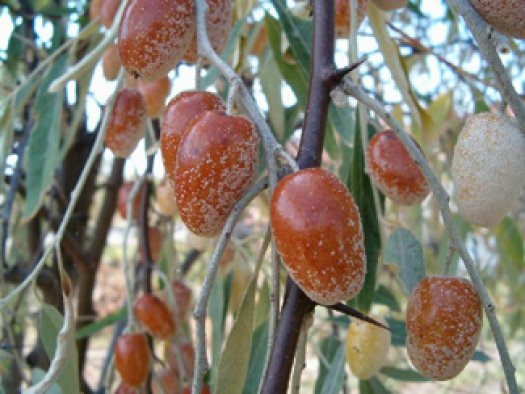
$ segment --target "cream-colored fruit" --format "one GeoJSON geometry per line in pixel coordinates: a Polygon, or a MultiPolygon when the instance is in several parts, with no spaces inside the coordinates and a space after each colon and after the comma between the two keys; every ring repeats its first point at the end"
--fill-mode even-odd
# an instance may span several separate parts
{"type": "Polygon", "coordinates": [[[510,36],[518,38],[525,38],[525,1],[521,0],[470,0],[471,4],[485,21],[491,25],[497,30],[510,36]]]}
{"type": "MultiPolygon", "coordinates": [[[[361,320],[353,319],[347,332],[346,345],[346,351],[347,361],[352,372],[355,376],[362,380],[369,379],[381,369],[385,362],[391,342],[391,335],[390,331],[361,320]]],[[[379,321],[385,325],[387,325],[386,321],[381,317],[374,316],[373,318],[379,321]]]]}
{"type": "Polygon", "coordinates": [[[379,8],[384,11],[392,11],[397,9],[402,8],[407,6],[408,0],[372,0],[375,5],[379,8]]]}
{"type": "Polygon", "coordinates": [[[455,200],[460,214],[469,223],[485,227],[492,227],[498,223],[518,197],[525,184],[525,136],[520,130],[515,120],[502,115],[491,113],[482,113],[468,117],[455,147],[452,168],[455,200]]]}

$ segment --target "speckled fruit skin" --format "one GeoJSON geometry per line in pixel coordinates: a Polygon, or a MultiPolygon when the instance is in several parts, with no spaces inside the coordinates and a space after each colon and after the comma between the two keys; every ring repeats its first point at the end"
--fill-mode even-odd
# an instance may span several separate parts
{"type": "Polygon", "coordinates": [[[510,36],[518,38],[525,38],[525,2],[522,0],[470,0],[472,6],[476,9],[480,16],[497,30],[510,36]]]}
{"type": "Polygon", "coordinates": [[[122,335],[117,339],[114,352],[115,360],[115,365],[122,379],[127,385],[135,387],[140,385],[146,381],[149,371],[149,350],[145,334],[139,333],[130,333],[122,335]]]}
{"type": "Polygon", "coordinates": [[[144,98],[148,117],[154,119],[160,117],[165,107],[165,101],[171,90],[171,80],[166,76],[162,77],[152,81],[140,80],[138,82],[138,89],[142,94],[144,98]]]}
{"type": "Polygon", "coordinates": [[[392,130],[386,130],[376,133],[369,142],[367,149],[366,162],[369,175],[376,186],[388,197],[395,202],[402,205],[412,205],[417,204],[424,200],[430,192],[430,188],[424,177],[423,173],[417,166],[402,143],[392,130]]]}
{"type": "Polygon", "coordinates": [[[159,298],[150,294],[145,294],[136,300],[134,307],[134,313],[136,318],[151,335],[160,339],[168,339],[175,334],[175,323],[172,314],[164,302],[159,298]]]}
{"type": "Polygon", "coordinates": [[[406,317],[407,333],[407,347],[408,355],[412,363],[421,374],[433,380],[448,380],[459,374],[469,362],[478,342],[482,324],[482,307],[481,300],[470,282],[462,278],[446,277],[428,277],[423,279],[414,290],[408,302],[406,317]]]}
{"type": "Polygon", "coordinates": [[[161,135],[160,140],[162,156],[167,178],[171,182],[173,187],[175,183],[175,175],[176,161],[178,149],[183,134],[190,121],[198,115],[205,111],[216,110],[224,110],[225,108],[221,98],[217,95],[209,92],[195,91],[187,91],[179,94],[168,103],[161,125],[161,135]]]}
{"type": "MultiPolygon", "coordinates": [[[[362,380],[368,379],[375,375],[382,367],[385,362],[391,342],[391,333],[387,330],[364,321],[353,318],[348,330],[346,340],[346,349],[347,361],[352,372],[355,376],[362,380]]],[[[385,325],[387,325],[386,321],[381,317],[373,316],[374,319],[379,321],[385,325]]]]}
{"type": "Polygon", "coordinates": [[[497,224],[517,199],[525,183],[525,136],[521,133],[515,120],[498,114],[488,113],[481,113],[467,118],[466,122],[458,138],[452,162],[452,173],[454,188],[454,198],[458,206],[459,212],[464,219],[470,223],[478,226],[491,227],[497,224]]]}
{"type": "Polygon", "coordinates": [[[407,6],[408,0],[372,0],[375,5],[379,8],[384,11],[392,11],[397,9],[406,7],[407,6]]]}
{"type": "Polygon", "coordinates": [[[120,58],[119,58],[117,46],[115,44],[111,44],[104,53],[102,60],[102,66],[104,77],[109,81],[113,81],[117,79],[121,66],[120,58]]]}
{"type": "Polygon", "coordinates": [[[126,158],[133,152],[144,133],[144,127],[146,119],[146,110],[144,98],[138,90],[134,89],[123,88],[118,92],[107,128],[105,141],[107,146],[117,158],[126,158]]]}
{"type": "Polygon", "coordinates": [[[127,71],[133,75],[146,79],[155,79],[167,74],[183,57],[191,40],[194,30],[194,1],[188,0],[131,0],[127,5],[119,27],[118,36],[118,47],[121,60],[127,71]]]}
{"type": "MultiPolygon", "coordinates": [[[[128,182],[121,185],[118,192],[117,197],[117,208],[119,213],[123,219],[127,219],[127,200],[133,187],[134,183],[132,182],[128,182]]],[[[141,190],[138,190],[134,197],[132,204],[132,218],[137,219],[139,215],[140,209],[141,194],[141,190]]]]}
{"type": "Polygon", "coordinates": [[[156,191],[156,199],[158,208],[161,214],[168,217],[176,215],[177,209],[175,197],[175,193],[173,188],[169,182],[165,180],[157,186],[156,191]]]}
{"type": "MultiPolygon", "coordinates": [[[[209,10],[206,17],[206,26],[209,39],[213,49],[220,55],[226,46],[232,25],[232,13],[231,0],[207,0],[209,10]]],[[[189,46],[184,56],[184,60],[190,63],[196,63],[198,59],[197,48],[197,41],[196,32],[194,32],[189,46]]]]}
{"type": "MultiPolygon", "coordinates": [[[[348,0],[335,0],[334,7],[335,5],[335,32],[336,38],[348,38],[350,34],[350,6],[348,0]]],[[[358,0],[358,6],[357,21],[358,29],[361,24],[366,16],[367,0],[358,0]]]]}
{"type": "Polygon", "coordinates": [[[252,183],[257,173],[259,137],[252,122],[247,118],[240,116],[232,116],[220,111],[206,111],[194,118],[185,130],[178,150],[175,173],[176,195],[177,206],[182,220],[189,229],[197,235],[211,237],[219,233],[234,205],[252,183]]]}
{"type": "Polygon", "coordinates": [[[352,298],[358,294],[362,287],[366,272],[365,255],[362,226],[358,209],[349,191],[335,176],[323,169],[313,168],[299,171],[283,178],[278,184],[272,196],[270,208],[270,216],[272,231],[276,246],[290,275],[308,297],[320,304],[329,305],[352,298]]]}

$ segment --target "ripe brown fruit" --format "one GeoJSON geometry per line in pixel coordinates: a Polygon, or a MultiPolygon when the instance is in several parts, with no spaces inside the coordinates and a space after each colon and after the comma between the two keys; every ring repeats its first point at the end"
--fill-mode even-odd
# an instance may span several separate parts
{"type": "Polygon", "coordinates": [[[406,7],[408,2],[408,0],[372,0],[373,3],[379,8],[384,11],[392,11],[397,9],[406,7]]]}
{"type": "Polygon", "coordinates": [[[102,5],[103,0],[92,0],[90,4],[89,11],[89,18],[91,21],[95,19],[96,18],[100,17],[100,13],[102,5]]]}
{"type": "Polygon", "coordinates": [[[144,133],[144,129],[146,118],[146,110],[144,98],[138,90],[134,89],[122,88],[117,94],[108,125],[106,133],[106,144],[116,157],[122,158],[126,158],[133,152],[144,133]]]}
{"type": "Polygon", "coordinates": [[[152,381],[152,386],[151,386],[153,394],[176,394],[180,392],[179,387],[179,379],[177,374],[173,370],[169,369],[165,369],[161,371],[156,375],[157,379],[152,381]]]}
{"type": "Polygon", "coordinates": [[[497,30],[503,33],[516,38],[525,38],[525,2],[522,0],[470,0],[470,2],[483,19],[497,30]]]}
{"type": "Polygon", "coordinates": [[[187,379],[192,379],[194,371],[195,353],[194,347],[190,341],[184,339],[178,342],[171,342],[165,345],[165,357],[171,369],[176,372],[179,376],[183,376],[187,379]],[[184,367],[184,371],[179,370],[184,367]]]}
{"type": "Polygon", "coordinates": [[[176,316],[183,321],[188,320],[189,314],[191,308],[192,294],[192,290],[187,286],[183,280],[179,279],[174,279],[172,282],[172,289],[175,300],[177,310],[176,312],[176,316]]]}
{"type": "Polygon", "coordinates": [[[171,80],[166,75],[153,81],[148,81],[138,80],[138,89],[142,94],[145,100],[148,117],[153,119],[161,116],[165,107],[165,101],[171,90],[171,80]]]}
{"type": "MultiPolygon", "coordinates": [[[[335,8],[335,32],[336,38],[348,38],[350,34],[350,5],[348,0],[335,0],[334,6],[335,8]]],[[[359,28],[364,19],[366,15],[367,0],[358,0],[357,24],[359,28]]]]}
{"type": "Polygon", "coordinates": [[[329,305],[355,297],[361,289],[364,282],[366,270],[363,234],[359,211],[349,191],[335,176],[323,169],[313,168],[299,171],[283,178],[278,184],[272,196],[270,207],[270,216],[272,231],[277,249],[290,275],[301,289],[313,300],[320,304],[329,305]]]}
{"type": "Polygon", "coordinates": [[[417,204],[424,200],[430,192],[430,188],[422,172],[409,155],[407,150],[399,139],[392,130],[387,129],[375,134],[369,142],[367,149],[366,162],[368,172],[373,182],[385,195],[398,204],[407,205],[412,205],[417,204]]]}
{"type": "Polygon", "coordinates": [[[172,314],[164,302],[159,298],[150,294],[145,294],[136,300],[134,307],[134,313],[136,318],[151,335],[160,339],[170,339],[175,333],[175,323],[172,314]]]}
{"type": "MultiPolygon", "coordinates": [[[[148,226],[148,237],[149,245],[151,256],[153,262],[158,262],[161,256],[163,243],[164,241],[164,236],[160,230],[155,227],[148,226]]],[[[139,242],[139,252],[141,259],[141,261],[145,261],[145,253],[142,246],[142,242],[139,242]]]]}
{"type": "Polygon", "coordinates": [[[115,44],[111,44],[104,53],[102,60],[102,66],[104,77],[109,81],[113,81],[117,79],[121,66],[120,58],[119,58],[117,46],[115,44]]]}
{"type": "Polygon", "coordinates": [[[121,3],[121,0],[103,0],[100,9],[100,18],[101,22],[106,28],[110,28],[112,24],[119,7],[121,3]]]}
{"type": "MultiPolygon", "coordinates": [[[[226,46],[231,28],[232,24],[232,11],[231,0],[207,0],[208,12],[206,16],[206,26],[208,37],[213,49],[220,55],[226,46]]],[[[196,30],[194,31],[190,44],[184,56],[184,60],[190,63],[196,63],[198,59],[196,30]]]]}
{"type": "MultiPolygon", "coordinates": [[[[205,384],[202,385],[201,394],[209,394],[211,393],[209,387],[205,384]]],[[[188,386],[185,386],[182,392],[182,394],[191,394],[192,392],[192,388],[189,384],[188,386]]]]}
{"type": "Polygon", "coordinates": [[[194,32],[194,1],[188,0],[159,0],[152,4],[151,0],[130,0],[127,5],[119,27],[118,38],[118,47],[121,60],[126,70],[134,76],[152,80],[165,75],[181,60],[187,49],[194,32]]]}
{"type": "Polygon", "coordinates": [[[175,197],[175,193],[173,188],[168,181],[165,180],[157,186],[156,191],[156,195],[157,205],[159,210],[162,215],[167,216],[175,216],[177,212],[176,202],[175,197]]]}
{"type": "Polygon", "coordinates": [[[123,382],[121,382],[114,394],[139,394],[139,390],[135,387],[131,387],[127,385],[123,382]]]}
{"type": "Polygon", "coordinates": [[[257,172],[259,137],[252,122],[245,117],[229,115],[220,111],[206,111],[192,120],[186,129],[180,143],[175,170],[176,200],[181,219],[190,230],[197,235],[211,237],[217,235],[221,230],[234,205],[254,180],[257,172]]]}
{"type": "MultiPolygon", "coordinates": [[[[127,201],[133,187],[134,183],[132,182],[128,182],[121,185],[118,192],[117,199],[117,208],[119,213],[123,219],[127,219],[127,201]]],[[[139,189],[135,195],[132,204],[132,218],[136,220],[139,216],[142,190],[139,189]]]]}
{"type": "Polygon", "coordinates": [[[146,336],[140,333],[130,333],[122,335],[117,339],[114,352],[115,358],[115,365],[124,383],[134,387],[139,386],[146,381],[150,369],[149,360],[150,356],[146,336]]]}
{"type": "Polygon", "coordinates": [[[482,323],[482,309],[481,300],[470,282],[462,278],[446,277],[428,277],[423,279],[414,290],[409,300],[406,317],[407,331],[407,349],[410,360],[422,375],[435,380],[448,380],[459,374],[470,360],[478,342],[482,323]]]}
{"type": "Polygon", "coordinates": [[[454,187],[454,197],[457,203],[459,212],[463,218],[472,224],[487,227],[495,226],[518,198],[525,185],[525,137],[515,120],[499,114],[487,113],[481,113],[468,118],[458,138],[452,162],[452,175],[454,187]]]}
{"type": "Polygon", "coordinates": [[[217,95],[212,93],[199,91],[187,91],[179,94],[169,102],[162,121],[160,142],[163,161],[168,180],[174,185],[177,153],[183,133],[190,122],[195,117],[205,111],[212,110],[224,110],[225,108],[221,98],[217,95]]]}

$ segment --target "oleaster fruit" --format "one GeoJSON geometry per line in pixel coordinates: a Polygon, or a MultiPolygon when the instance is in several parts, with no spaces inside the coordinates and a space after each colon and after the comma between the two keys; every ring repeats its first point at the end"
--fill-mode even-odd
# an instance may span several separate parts
{"type": "MultiPolygon", "coordinates": [[[[335,34],[337,38],[348,38],[350,34],[350,23],[351,17],[350,8],[350,4],[348,0],[335,0],[334,6],[335,8],[335,34]]],[[[357,27],[358,29],[366,16],[367,0],[357,0],[357,27]]]]}
{"type": "MultiPolygon", "coordinates": [[[[381,369],[385,362],[391,342],[391,335],[390,331],[364,321],[353,318],[348,330],[346,340],[346,351],[347,361],[351,371],[358,379],[365,380],[371,378],[381,369]]],[[[386,321],[382,318],[375,316],[371,317],[387,326],[386,321]]]]}
{"type": "Polygon", "coordinates": [[[156,200],[158,208],[161,214],[165,216],[176,216],[177,211],[174,188],[171,185],[167,180],[163,180],[157,187],[155,192],[156,194],[156,200]]]}
{"type": "Polygon", "coordinates": [[[160,339],[170,339],[175,333],[175,322],[172,313],[163,301],[159,298],[150,294],[145,294],[136,300],[133,310],[136,318],[151,335],[160,339]]]}
{"type": "Polygon", "coordinates": [[[187,127],[182,137],[178,151],[175,171],[176,199],[181,219],[190,230],[197,235],[211,237],[217,235],[222,229],[234,205],[252,183],[257,173],[258,161],[259,137],[252,122],[243,116],[229,115],[220,111],[206,111],[194,118],[187,127]]]}
{"type": "Polygon", "coordinates": [[[148,117],[153,119],[158,118],[162,115],[165,107],[165,102],[171,90],[171,81],[167,75],[151,81],[138,79],[138,89],[142,94],[144,98],[148,117]]]}
{"type": "Polygon", "coordinates": [[[408,303],[406,315],[407,337],[406,343],[408,355],[412,363],[422,375],[434,380],[448,380],[459,374],[471,359],[477,345],[482,325],[482,306],[480,298],[469,281],[461,278],[453,277],[435,277],[424,277],[413,291],[408,303]]]}
{"type": "Polygon", "coordinates": [[[104,77],[109,81],[113,81],[117,79],[121,66],[120,58],[119,58],[117,46],[115,44],[111,44],[104,53],[102,60],[102,66],[104,77]]]}
{"type": "MultiPolygon", "coordinates": [[[[117,196],[117,209],[120,215],[123,219],[127,219],[127,205],[128,199],[133,188],[134,184],[133,182],[126,182],[120,186],[117,196]]],[[[142,190],[142,186],[135,194],[131,204],[131,215],[132,219],[137,219],[139,216],[142,190]]]]}
{"type": "Polygon", "coordinates": [[[320,304],[329,305],[350,299],[358,294],[363,285],[366,271],[363,231],[359,212],[351,194],[335,176],[324,169],[313,168],[299,171],[283,178],[278,184],[271,198],[270,211],[271,228],[277,249],[283,260],[289,274],[308,297],[320,304]]]}
{"type": "MultiPolygon", "coordinates": [[[[213,49],[220,55],[226,46],[232,25],[232,4],[231,0],[207,0],[208,10],[206,17],[206,26],[207,34],[213,49]]],[[[184,56],[184,60],[190,63],[196,63],[198,59],[197,46],[197,35],[195,30],[192,39],[184,56]]]]}
{"type": "Polygon", "coordinates": [[[107,128],[105,141],[107,146],[117,158],[127,158],[135,149],[138,143],[143,136],[146,118],[146,110],[144,98],[138,90],[134,89],[123,88],[117,94],[107,128]]]}
{"type": "Polygon", "coordinates": [[[417,204],[424,200],[430,192],[430,188],[422,172],[410,156],[408,151],[396,135],[392,130],[387,129],[375,134],[370,140],[367,148],[366,163],[367,170],[373,182],[385,195],[398,204],[407,205],[412,205],[417,204]]]}
{"type": "Polygon", "coordinates": [[[161,125],[161,135],[160,140],[163,162],[167,177],[173,188],[175,184],[175,173],[177,153],[183,133],[190,122],[198,115],[205,111],[218,110],[225,110],[222,100],[218,95],[209,92],[195,91],[187,91],[179,94],[169,101],[161,125]]]}
{"type": "Polygon", "coordinates": [[[145,335],[141,333],[128,333],[122,335],[117,339],[114,352],[115,360],[115,365],[124,383],[133,387],[139,386],[146,381],[150,369],[149,360],[150,358],[147,340],[145,335]]]}
{"type": "Polygon", "coordinates": [[[459,212],[464,219],[472,224],[487,227],[492,227],[498,223],[518,197],[525,184],[525,136],[520,130],[517,123],[514,119],[499,114],[487,113],[481,113],[467,118],[466,122],[458,138],[452,162],[452,173],[454,188],[454,196],[459,212]]]}
{"type": "Polygon", "coordinates": [[[194,34],[194,0],[130,0],[126,6],[118,31],[118,45],[121,61],[126,70],[135,77],[152,80],[166,75],[183,57],[194,34]]]}
{"type": "Polygon", "coordinates": [[[512,37],[521,38],[525,38],[525,2],[522,0],[470,0],[470,2],[483,19],[497,30],[512,37]]]}

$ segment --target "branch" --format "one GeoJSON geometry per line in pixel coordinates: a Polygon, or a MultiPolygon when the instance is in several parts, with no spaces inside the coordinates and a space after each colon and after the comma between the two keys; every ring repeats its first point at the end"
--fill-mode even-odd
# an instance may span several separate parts
{"type": "Polygon", "coordinates": [[[520,129],[525,133],[525,105],[520,97],[514,88],[511,80],[497,53],[496,48],[491,38],[491,32],[492,28],[484,21],[472,6],[468,0],[448,0],[448,3],[462,16],[471,32],[478,44],[481,52],[485,58],[493,72],[494,80],[499,91],[502,97],[511,107],[518,121],[520,129]]]}
{"type": "Polygon", "coordinates": [[[480,297],[496,343],[509,388],[510,393],[517,393],[517,385],[514,373],[515,369],[510,358],[501,329],[494,311],[494,305],[484,285],[475,263],[464,245],[459,231],[449,208],[449,196],[423,155],[416,145],[402,127],[385,109],[378,101],[370,97],[354,82],[347,77],[343,82],[342,87],[347,94],[352,96],[372,110],[390,126],[402,142],[415,162],[421,169],[433,192],[433,196],[437,200],[444,224],[453,246],[458,252],[462,259],[474,286],[480,297]]]}

